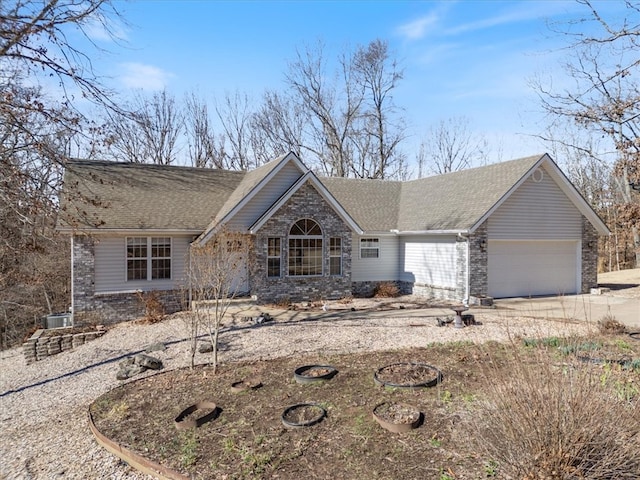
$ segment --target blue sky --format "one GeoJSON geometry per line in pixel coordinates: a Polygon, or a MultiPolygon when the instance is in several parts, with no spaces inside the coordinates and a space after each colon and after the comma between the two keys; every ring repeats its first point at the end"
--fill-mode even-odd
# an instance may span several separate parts
{"type": "MultiPolygon", "coordinates": [[[[94,66],[102,74],[110,77],[110,85],[124,93],[137,89],[151,91],[165,88],[178,97],[189,91],[196,91],[206,99],[222,98],[225,92],[244,91],[257,101],[265,88],[281,88],[288,61],[294,58],[296,50],[320,40],[325,43],[328,58],[335,58],[347,47],[366,44],[375,38],[385,39],[404,70],[404,77],[395,93],[395,101],[404,111],[410,137],[406,145],[409,156],[429,127],[451,117],[466,117],[473,132],[488,138],[495,161],[542,152],[546,148],[529,135],[542,131],[544,123],[535,93],[530,86],[532,77],[553,75],[554,85],[564,84],[558,64],[564,53],[556,51],[563,41],[549,31],[547,23],[578,17],[585,9],[573,1],[344,1],[158,1],[146,0],[123,2],[116,0],[116,6],[130,25],[116,26],[127,44],[119,46],[102,40],[99,30],[93,33],[96,42],[111,52],[94,58],[94,66]]],[[[622,8],[613,2],[595,2],[603,10],[622,8]]]]}

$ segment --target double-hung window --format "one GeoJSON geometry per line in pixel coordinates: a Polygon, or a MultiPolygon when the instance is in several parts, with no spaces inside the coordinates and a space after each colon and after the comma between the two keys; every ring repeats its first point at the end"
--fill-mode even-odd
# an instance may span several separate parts
{"type": "Polygon", "coordinates": [[[362,238],[360,241],[360,258],[364,259],[367,258],[379,258],[379,238],[362,238]]]}
{"type": "Polygon", "coordinates": [[[332,237],[329,239],[330,245],[329,244],[330,267],[330,275],[342,275],[342,242],[340,237],[332,237]]]}
{"type": "Polygon", "coordinates": [[[267,277],[281,277],[281,239],[278,237],[269,237],[267,240],[267,277]]]}
{"type": "Polygon", "coordinates": [[[171,238],[167,237],[128,237],[126,240],[126,268],[128,281],[139,280],[158,280],[171,278],[171,238]]]}

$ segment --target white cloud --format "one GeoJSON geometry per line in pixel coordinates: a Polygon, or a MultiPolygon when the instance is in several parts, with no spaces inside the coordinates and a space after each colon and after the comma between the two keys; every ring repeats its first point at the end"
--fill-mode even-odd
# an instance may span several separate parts
{"type": "Polygon", "coordinates": [[[399,34],[410,40],[416,40],[424,37],[430,28],[436,25],[439,19],[439,15],[432,13],[400,26],[399,26],[397,30],[399,34]]]}
{"type": "Polygon", "coordinates": [[[173,74],[165,71],[157,67],[140,63],[133,62],[129,62],[120,65],[123,71],[120,76],[120,80],[125,87],[134,89],[153,90],[159,90],[164,89],[173,74]]]}
{"type": "Polygon", "coordinates": [[[117,19],[106,18],[102,19],[98,18],[91,18],[82,26],[85,33],[91,40],[104,42],[123,41],[127,40],[127,34],[125,25],[117,19]]]}
{"type": "Polygon", "coordinates": [[[512,6],[505,8],[501,13],[471,22],[463,23],[446,30],[446,34],[454,35],[486,29],[503,25],[509,25],[523,22],[540,20],[546,18],[550,18],[556,14],[565,12],[572,4],[564,1],[545,2],[533,1],[527,2],[519,2],[512,6]]]}

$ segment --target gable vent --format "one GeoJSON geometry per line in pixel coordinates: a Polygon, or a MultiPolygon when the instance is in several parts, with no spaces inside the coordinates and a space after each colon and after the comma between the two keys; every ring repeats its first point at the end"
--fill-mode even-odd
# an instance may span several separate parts
{"type": "Polygon", "coordinates": [[[544,172],[541,168],[537,168],[532,174],[532,180],[537,183],[541,182],[544,178],[544,172]]]}

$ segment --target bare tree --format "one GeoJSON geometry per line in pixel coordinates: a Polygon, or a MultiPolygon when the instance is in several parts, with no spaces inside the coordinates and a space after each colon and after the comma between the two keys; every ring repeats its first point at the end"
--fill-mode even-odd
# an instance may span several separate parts
{"type": "Polygon", "coordinates": [[[253,115],[251,121],[251,139],[252,149],[258,164],[263,164],[282,154],[292,151],[300,153],[303,142],[303,134],[305,123],[305,115],[300,105],[295,103],[287,96],[268,89],[264,94],[259,108],[253,115]]]}
{"type": "Polygon", "coordinates": [[[224,136],[215,134],[206,102],[199,98],[193,93],[185,96],[185,129],[188,140],[188,151],[192,166],[200,167],[225,168],[224,136]]]}
{"type": "Polygon", "coordinates": [[[640,84],[637,80],[640,64],[637,53],[640,46],[640,6],[634,2],[625,2],[625,15],[609,19],[600,14],[591,0],[577,0],[585,9],[585,16],[567,24],[552,27],[566,37],[568,54],[563,68],[573,81],[570,87],[557,91],[539,81],[535,82],[535,87],[539,94],[542,106],[556,122],[570,121],[582,126],[585,135],[604,135],[609,141],[610,149],[601,151],[585,151],[591,157],[606,160],[611,159],[618,189],[623,201],[619,209],[618,221],[625,220],[624,227],[631,232],[636,266],[640,266],[640,232],[638,222],[640,215],[640,201],[630,187],[630,183],[640,181],[640,84]],[[590,30],[582,29],[582,25],[593,26],[590,30]]]}
{"type": "MultiPolygon", "coordinates": [[[[294,118],[303,122],[294,124],[294,128],[278,128],[278,132],[294,133],[283,136],[292,144],[294,140],[299,143],[299,148],[318,171],[328,176],[371,178],[400,178],[406,175],[405,159],[400,149],[405,129],[399,109],[393,103],[393,92],[402,78],[402,73],[390,53],[386,41],[376,40],[365,46],[360,46],[353,52],[346,51],[339,56],[336,70],[330,72],[324,50],[324,45],[320,43],[297,53],[295,60],[290,62],[285,81],[290,88],[287,101],[278,103],[271,101],[269,111],[281,111],[283,105],[295,112],[294,118]]],[[[267,125],[264,114],[260,114],[262,124],[267,125]]],[[[287,119],[286,115],[278,115],[278,120],[287,119]]]]}
{"type": "Polygon", "coordinates": [[[440,121],[437,125],[431,127],[425,139],[421,142],[418,155],[419,175],[429,172],[435,174],[442,174],[462,170],[470,167],[477,163],[487,162],[488,150],[488,143],[484,137],[470,132],[468,119],[464,117],[458,117],[440,121]]]}
{"type": "Polygon", "coordinates": [[[225,94],[222,104],[216,106],[216,113],[224,132],[226,141],[230,144],[230,148],[224,151],[224,161],[225,168],[233,170],[248,170],[256,166],[251,154],[251,141],[250,122],[253,113],[251,109],[251,102],[247,94],[243,94],[238,91],[232,94],[228,93],[225,94]]]}
{"type": "Polygon", "coordinates": [[[153,163],[163,165],[169,165],[175,162],[179,149],[177,142],[180,135],[184,129],[184,114],[173,96],[163,89],[161,92],[154,92],[149,98],[140,92],[135,96],[129,113],[119,112],[111,116],[107,122],[109,134],[109,148],[114,157],[120,161],[140,163],[153,163]]]}
{"type": "Polygon", "coordinates": [[[404,126],[402,120],[397,114],[398,109],[393,102],[392,93],[403,76],[395,60],[390,55],[387,42],[376,39],[364,47],[359,47],[352,58],[356,81],[361,84],[365,92],[359,132],[354,135],[354,140],[359,146],[359,162],[352,165],[354,176],[362,178],[394,178],[403,170],[404,157],[399,148],[404,136],[404,126]]]}
{"type": "Polygon", "coordinates": [[[352,80],[353,69],[350,58],[343,56],[340,62],[340,72],[333,76],[328,75],[324,53],[324,46],[319,42],[314,50],[308,46],[304,52],[298,51],[296,58],[290,65],[285,79],[292,92],[292,99],[298,105],[299,111],[306,115],[306,126],[302,148],[314,157],[315,166],[326,175],[344,177],[348,176],[353,159],[353,148],[349,141],[354,131],[354,124],[359,114],[364,95],[362,86],[352,80]]]}
{"type": "Polygon", "coordinates": [[[201,246],[193,245],[190,251],[188,279],[188,287],[190,294],[192,313],[195,317],[196,321],[203,325],[207,332],[213,348],[211,363],[215,374],[218,364],[218,341],[223,319],[236,295],[247,280],[248,271],[247,266],[250,248],[250,240],[244,235],[228,231],[224,228],[205,244],[201,246]]]}
{"type": "Polygon", "coordinates": [[[76,99],[83,98],[101,106],[115,108],[110,95],[95,75],[88,55],[73,46],[65,32],[71,27],[88,38],[88,26],[100,26],[108,34],[111,21],[119,16],[108,0],[49,0],[3,0],[0,4],[0,308],[0,329],[2,348],[21,341],[27,329],[39,324],[39,317],[54,310],[64,310],[68,304],[68,242],[54,231],[57,211],[56,197],[61,178],[62,167],[75,137],[84,134],[89,123],[77,107],[76,99]]]}

